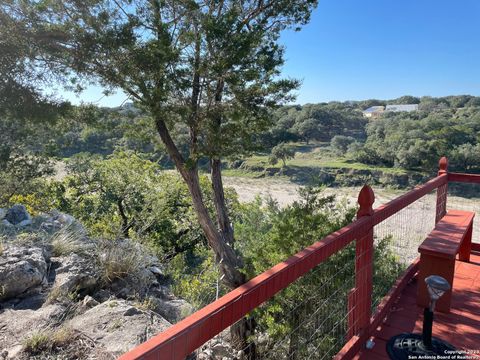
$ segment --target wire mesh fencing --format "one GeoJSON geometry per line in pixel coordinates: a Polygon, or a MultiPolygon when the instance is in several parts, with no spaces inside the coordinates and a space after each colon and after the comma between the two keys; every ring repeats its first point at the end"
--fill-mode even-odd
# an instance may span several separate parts
{"type": "Polygon", "coordinates": [[[355,243],[352,243],[325,262],[319,265],[268,300],[248,315],[249,331],[243,344],[235,344],[231,331],[227,329],[209,341],[193,353],[189,359],[215,359],[228,358],[247,359],[248,352],[255,351],[255,358],[263,360],[302,359],[331,359],[347,341],[348,321],[349,316],[348,301],[348,294],[355,285],[355,243]]]}
{"type": "Polygon", "coordinates": [[[447,209],[452,209],[470,211],[475,212],[476,215],[474,219],[472,243],[480,243],[480,219],[478,218],[480,215],[480,184],[458,183],[451,183],[448,188],[448,194],[447,209]]]}
{"type": "Polygon", "coordinates": [[[435,226],[435,221],[437,214],[437,196],[436,189],[396,213],[374,227],[375,251],[373,266],[374,270],[373,277],[373,290],[372,309],[375,309],[381,300],[388,292],[395,281],[418,256],[418,248],[435,226]]]}
{"type": "Polygon", "coordinates": [[[253,314],[257,324],[255,334],[253,338],[257,346],[257,358],[262,359],[330,359],[345,343],[347,334],[348,318],[348,307],[347,300],[349,291],[355,286],[355,246],[351,244],[333,256],[327,261],[317,266],[306,275],[293,283],[259,308],[253,314]]]}

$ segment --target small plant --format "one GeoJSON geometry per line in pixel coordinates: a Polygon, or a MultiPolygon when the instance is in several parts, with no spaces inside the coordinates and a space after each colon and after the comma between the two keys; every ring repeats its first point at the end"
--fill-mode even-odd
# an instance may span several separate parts
{"type": "Polygon", "coordinates": [[[135,305],[138,308],[142,310],[149,311],[153,311],[155,310],[157,306],[155,302],[151,297],[147,297],[140,302],[136,302],[135,305]]]}
{"type": "Polygon", "coordinates": [[[111,332],[112,331],[122,328],[123,324],[122,320],[118,319],[115,319],[109,326],[107,331],[111,332]]]}
{"type": "Polygon", "coordinates": [[[80,231],[71,226],[67,226],[54,233],[50,239],[53,250],[52,249],[53,256],[63,256],[68,255],[72,253],[79,253],[85,251],[85,246],[82,242],[84,236],[83,232],[80,231]]]}
{"type": "Polygon", "coordinates": [[[76,337],[74,331],[71,329],[66,327],[62,327],[53,333],[51,337],[52,347],[55,348],[60,348],[65,347],[71,343],[76,337]]]}
{"type": "Polygon", "coordinates": [[[34,333],[24,340],[24,344],[23,342],[25,352],[32,354],[36,354],[40,353],[49,349],[51,345],[51,338],[49,332],[41,332],[39,331],[34,333]]]}
{"type": "Polygon", "coordinates": [[[63,289],[59,287],[55,287],[53,288],[52,288],[46,300],[46,303],[49,304],[53,303],[57,301],[74,302],[78,300],[79,296],[78,292],[77,291],[67,292],[63,289]]]}
{"type": "Polygon", "coordinates": [[[23,343],[24,347],[24,351],[32,355],[41,353],[54,351],[60,348],[65,348],[76,339],[74,332],[68,328],[63,327],[53,332],[49,330],[39,331],[35,332],[25,339],[23,343]]]}
{"type": "Polygon", "coordinates": [[[109,282],[113,282],[114,280],[123,278],[130,274],[135,274],[139,272],[139,267],[142,263],[142,258],[137,249],[133,246],[129,244],[117,244],[113,242],[109,242],[103,253],[100,257],[101,264],[104,272],[103,276],[105,281],[109,282]]]}
{"type": "Polygon", "coordinates": [[[108,307],[113,308],[118,306],[118,302],[114,300],[110,301],[107,303],[108,307]]]}
{"type": "Polygon", "coordinates": [[[21,232],[22,233],[17,233],[13,241],[16,245],[25,246],[31,245],[34,244],[40,244],[45,242],[45,238],[39,233],[21,232]]]}

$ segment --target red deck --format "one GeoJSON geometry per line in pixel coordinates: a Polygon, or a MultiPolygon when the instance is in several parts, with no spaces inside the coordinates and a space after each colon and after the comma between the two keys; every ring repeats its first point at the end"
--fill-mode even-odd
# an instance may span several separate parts
{"type": "MultiPolygon", "coordinates": [[[[458,349],[480,351],[480,252],[472,252],[470,263],[457,261],[453,288],[451,312],[447,314],[435,312],[433,335],[449,342],[458,349]]],[[[382,325],[377,328],[374,339],[375,345],[372,350],[364,350],[353,358],[356,359],[389,359],[386,350],[386,343],[391,336],[406,332],[412,332],[421,333],[423,318],[423,309],[416,305],[417,285],[415,277],[401,293],[382,325]]]]}

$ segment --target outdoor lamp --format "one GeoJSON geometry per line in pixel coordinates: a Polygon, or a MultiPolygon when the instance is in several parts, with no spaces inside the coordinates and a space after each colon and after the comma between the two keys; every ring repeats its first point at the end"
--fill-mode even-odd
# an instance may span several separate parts
{"type": "Polygon", "coordinates": [[[421,355],[444,355],[446,350],[456,350],[452,345],[438,338],[432,338],[433,314],[437,300],[447,291],[450,290],[451,287],[447,280],[440,276],[436,275],[432,275],[425,278],[425,281],[430,299],[430,306],[424,309],[424,317],[422,334],[406,333],[393,336],[387,343],[386,348],[389,358],[399,360],[417,358],[421,355]]]}

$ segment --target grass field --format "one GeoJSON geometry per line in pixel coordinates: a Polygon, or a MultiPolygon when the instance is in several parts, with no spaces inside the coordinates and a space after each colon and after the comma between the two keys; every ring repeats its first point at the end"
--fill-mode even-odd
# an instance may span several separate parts
{"type": "MultiPolygon", "coordinates": [[[[377,171],[392,174],[404,174],[408,173],[404,169],[377,166],[373,166],[357,162],[342,156],[335,155],[330,149],[328,143],[319,143],[307,145],[300,143],[291,143],[290,145],[295,149],[295,158],[287,160],[286,166],[292,168],[296,167],[301,168],[318,168],[347,169],[377,171]]],[[[224,172],[224,176],[237,176],[251,178],[258,177],[258,168],[281,168],[283,164],[280,160],[276,165],[269,164],[269,154],[256,154],[244,160],[244,166],[240,169],[229,169],[224,172]]]]}

